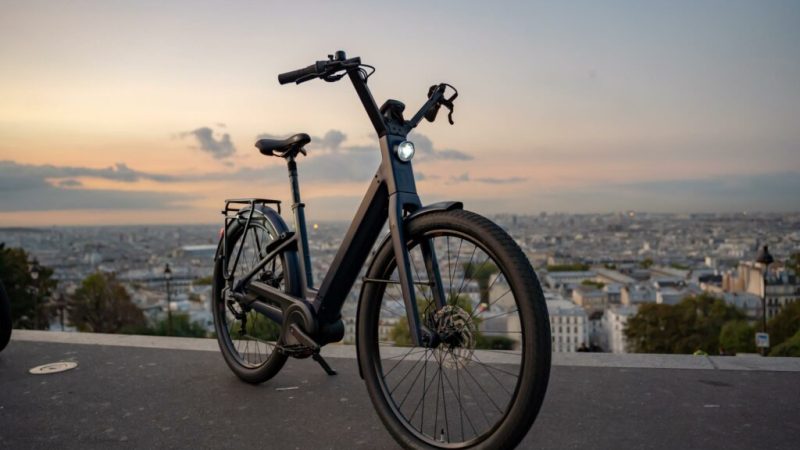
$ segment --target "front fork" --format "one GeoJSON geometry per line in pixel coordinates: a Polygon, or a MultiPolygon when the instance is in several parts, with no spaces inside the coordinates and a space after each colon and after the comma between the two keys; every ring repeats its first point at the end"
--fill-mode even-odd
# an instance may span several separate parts
{"type": "MultiPolygon", "coordinates": [[[[391,238],[398,272],[399,281],[406,310],[412,344],[418,347],[436,348],[439,342],[438,336],[435,331],[420,323],[419,307],[416,300],[415,283],[411,274],[411,264],[403,220],[404,206],[396,194],[390,196],[389,209],[389,216],[391,238]]],[[[437,258],[431,240],[425,239],[420,244],[428,279],[423,283],[430,286],[437,311],[446,305],[446,300],[437,258]]]]}

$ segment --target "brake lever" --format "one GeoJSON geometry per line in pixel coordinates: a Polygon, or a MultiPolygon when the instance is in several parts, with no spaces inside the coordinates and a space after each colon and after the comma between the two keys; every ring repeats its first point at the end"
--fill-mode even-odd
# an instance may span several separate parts
{"type": "Polygon", "coordinates": [[[450,98],[444,98],[444,96],[426,113],[425,118],[430,122],[434,122],[438,113],[440,107],[443,105],[449,110],[448,116],[448,120],[451,125],[454,125],[453,115],[454,109],[454,101],[457,97],[458,93],[453,86],[445,83],[442,83],[438,85],[434,85],[429,88],[428,97],[429,98],[439,89],[441,89],[442,95],[447,87],[449,87],[455,92],[450,98]]]}
{"type": "Polygon", "coordinates": [[[448,116],[448,120],[450,125],[454,125],[453,115],[454,109],[454,101],[458,95],[457,91],[448,99],[443,99],[440,103],[446,107],[449,111],[448,116]]]}
{"type": "Polygon", "coordinates": [[[328,82],[335,82],[343,78],[346,73],[336,75],[336,74],[327,75],[321,78],[325,81],[328,82]]]}

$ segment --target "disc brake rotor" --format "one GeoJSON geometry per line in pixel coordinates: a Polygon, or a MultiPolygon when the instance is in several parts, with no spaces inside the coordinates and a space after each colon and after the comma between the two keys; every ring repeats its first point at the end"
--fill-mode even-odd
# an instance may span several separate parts
{"type": "Polygon", "coordinates": [[[434,328],[439,336],[441,343],[435,350],[437,358],[442,361],[442,365],[448,368],[453,369],[467,365],[472,358],[476,344],[477,329],[471,315],[459,306],[447,305],[435,313],[432,318],[434,328]]]}

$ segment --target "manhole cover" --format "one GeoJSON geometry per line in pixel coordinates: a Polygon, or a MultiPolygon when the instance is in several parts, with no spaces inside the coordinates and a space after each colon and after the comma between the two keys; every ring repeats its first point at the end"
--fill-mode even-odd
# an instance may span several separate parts
{"type": "Polygon", "coordinates": [[[35,367],[30,369],[28,373],[35,374],[49,374],[62,372],[73,369],[79,365],[75,362],[57,362],[55,363],[51,363],[35,367]]]}

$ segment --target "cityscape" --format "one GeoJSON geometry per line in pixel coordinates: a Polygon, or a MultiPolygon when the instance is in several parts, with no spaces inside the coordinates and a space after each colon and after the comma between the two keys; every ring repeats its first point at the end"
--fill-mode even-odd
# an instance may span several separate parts
{"type": "MultiPolygon", "coordinates": [[[[800,298],[800,280],[784,263],[800,248],[800,214],[657,214],[629,211],[605,214],[574,214],[498,215],[491,217],[514,237],[534,267],[542,285],[550,317],[553,353],[596,351],[622,353],[632,351],[624,333],[628,319],[647,303],[673,305],[688,297],[707,293],[740,310],[751,324],[774,317],[786,305],[800,298]],[[766,245],[775,260],[765,279],[762,266],[754,262],[759,249],[766,245]],[[761,311],[764,296],[767,312],[761,311]]],[[[73,294],[87,276],[97,272],[113,273],[151,324],[164,319],[169,313],[183,315],[210,335],[214,329],[211,311],[211,277],[220,229],[219,225],[143,226],[0,228],[0,240],[8,247],[21,247],[41,265],[53,269],[53,279],[59,281],[52,300],[73,294]]],[[[349,225],[343,222],[319,222],[308,228],[315,282],[322,280],[349,225]]],[[[360,289],[360,279],[351,291],[343,311],[346,344],[354,343],[356,306],[360,289]]],[[[52,315],[49,329],[75,330],[63,315],[52,315]]],[[[468,286],[464,289],[475,308],[479,301],[478,286],[468,286]]],[[[500,283],[493,283],[491,298],[503,289],[500,283]]],[[[392,322],[388,321],[384,335],[389,336],[392,322]]]]}

